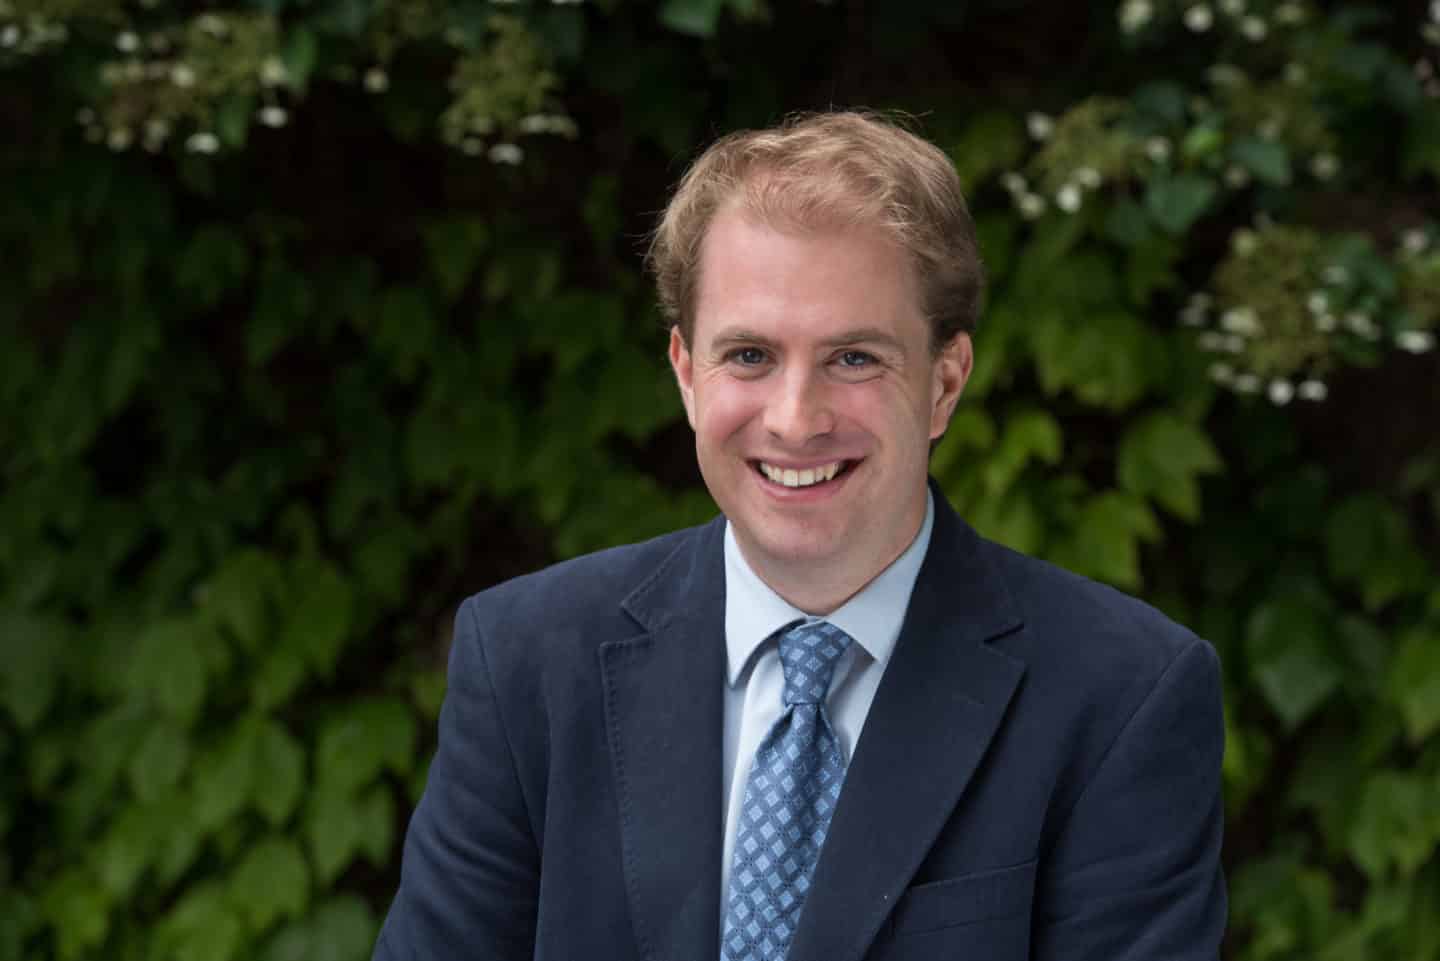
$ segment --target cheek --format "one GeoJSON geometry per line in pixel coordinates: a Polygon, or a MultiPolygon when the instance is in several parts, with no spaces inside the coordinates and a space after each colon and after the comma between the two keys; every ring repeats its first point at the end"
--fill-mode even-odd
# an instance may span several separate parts
{"type": "Polygon", "coordinates": [[[696,393],[697,434],[705,441],[712,444],[719,443],[740,432],[750,423],[756,420],[763,407],[761,392],[752,385],[734,381],[702,385],[696,393]]]}

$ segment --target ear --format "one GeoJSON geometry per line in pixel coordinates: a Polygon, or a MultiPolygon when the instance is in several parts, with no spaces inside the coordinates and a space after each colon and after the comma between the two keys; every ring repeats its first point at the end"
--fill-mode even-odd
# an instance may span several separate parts
{"type": "Polygon", "coordinates": [[[933,440],[943,435],[973,368],[973,346],[969,333],[962,332],[955,335],[943,348],[933,364],[932,395],[932,412],[929,437],[933,440]]]}
{"type": "Polygon", "coordinates": [[[679,325],[671,326],[671,333],[668,354],[671,365],[676,377],[682,401],[686,410],[688,420],[693,430],[696,423],[693,392],[693,363],[691,354],[680,331],[679,325]]]}

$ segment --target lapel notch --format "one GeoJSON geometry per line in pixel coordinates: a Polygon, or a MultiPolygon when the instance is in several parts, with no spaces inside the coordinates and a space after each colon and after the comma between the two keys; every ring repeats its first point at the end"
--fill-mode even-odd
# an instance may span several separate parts
{"type": "Polygon", "coordinates": [[[998,730],[1025,669],[1024,663],[987,643],[1020,627],[1021,621],[1004,582],[984,561],[983,541],[952,512],[937,489],[935,529],[898,640],[857,745],[791,949],[789,961],[855,961],[864,955],[950,816],[998,730]]]}
{"type": "Polygon", "coordinates": [[[621,820],[623,867],[639,954],[648,961],[688,961],[716,956],[719,942],[719,879],[723,837],[722,760],[723,688],[725,676],[723,522],[720,518],[689,536],[621,605],[643,630],[631,638],[606,642],[600,648],[606,724],[621,820]]]}

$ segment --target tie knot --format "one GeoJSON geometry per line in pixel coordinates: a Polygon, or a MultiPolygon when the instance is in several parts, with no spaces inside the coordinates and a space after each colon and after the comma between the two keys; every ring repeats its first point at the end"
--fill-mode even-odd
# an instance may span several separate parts
{"type": "Polygon", "coordinates": [[[822,704],[825,700],[837,661],[851,640],[847,634],[836,626],[825,621],[803,622],[782,632],[778,640],[779,654],[784,675],[783,701],[786,705],[807,704],[822,704]]]}

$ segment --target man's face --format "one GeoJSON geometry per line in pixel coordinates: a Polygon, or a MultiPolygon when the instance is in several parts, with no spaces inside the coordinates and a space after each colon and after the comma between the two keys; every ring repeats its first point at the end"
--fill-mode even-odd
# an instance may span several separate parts
{"type": "Polygon", "coordinates": [[[924,515],[929,442],[943,433],[972,365],[969,335],[959,335],[937,355],[931,353],[929,327],[920,310],[917,287],[905,254],[875,228],[782,233],[754,221],[732,206],[714,217],[704,243],[691,344],[672,331],[670,356],[696,440],[699,465],[710,492],[731,523],[746,560],[770,585],[829,585],[849,597],[898,556],[915,536],[924,515]]]}

